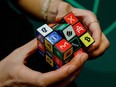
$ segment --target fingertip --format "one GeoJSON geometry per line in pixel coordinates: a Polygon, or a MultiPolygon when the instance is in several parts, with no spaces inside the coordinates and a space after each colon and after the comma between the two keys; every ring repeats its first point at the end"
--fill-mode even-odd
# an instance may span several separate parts
{"type": "Polygon", "coordinates": [[[59,22],[61,21],[62,17],[56,17],[56,22],[60,23],[59,22]]]}
{"type": "Polygon", "coordinates": [[[76,55],[71,61],[70,63],[69,61],[70,67],[69,65],[68,72],[71,73],[72,73],[76,70],[81,66],[82,66],[87,59],[88,59],[88,55],[85,53],[80,53],[76,55]]]}

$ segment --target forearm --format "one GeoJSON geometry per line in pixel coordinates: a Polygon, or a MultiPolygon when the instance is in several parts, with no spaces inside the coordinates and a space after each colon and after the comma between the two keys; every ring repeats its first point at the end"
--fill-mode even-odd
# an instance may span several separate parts
{"type": "Polygon", "coordinates": [[[24,10],[28,12],[34,16],[40,19],[48,20],[48,18],[52,18],[53,21],[57,13],[58,6],[59,4],[62,0],[18,0],[18,3],[20,7],[24,9],[24,10]]]}
{"type": "Polygon", "coordinates": [[[18,0],[18,5],[22,8],[27,12],[33,15],[34,16],[35,16],[39,18],[43,18],[41,12],[43,0],[18,0]]]}

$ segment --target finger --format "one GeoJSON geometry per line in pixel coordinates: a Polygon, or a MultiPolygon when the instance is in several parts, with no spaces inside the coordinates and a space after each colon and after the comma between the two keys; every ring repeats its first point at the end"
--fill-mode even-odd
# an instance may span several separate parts
{"type": "Polygon", "coordinates": [[[90,51],[89,54],[91,56],[95,58],[101,55],[106,51],[104,50],[107,50],[110,45],[109,41],[108,40],[104,34],[102,34],[102,38],[101,43],[99,47],[99,48],[94,51],[90,51]]]}
{"type": "Polygon", "coordinates": [[[97,22],[93,22],[91,25],[90,23],[89,30],[92,36],[95,41],[92,45],[88,50],[88,51],[92,51],[98,48],[100,45],[102,34],[100,27],[100,26],[97,22]]]}
{"type": "Polygon", "coordinates": [[[79,54],[73,58],[70,62],[61,67],[61,68],[51,72],[46,73],[42,75],[43,79],[43,82],[47,85],[49,85],[64,79],[67,77],[76,70],[87,60],[88,56],[87,54],[83,53],[81,54],[79,54]]]}
{"type": "Polygon", "coordinates": [[[89,48],[90,52],[92,50],[94,50],[99,47],[101,40],[101,35],[102,35],[100,26],[98,22],[97,23],[97,18],[94,14],[93,12],[86,10],[74,8],[73,7],[72,11],[76,16],[80,17],[83,22],[84,26],[87,27],[88,30],[92,36],[95,41],[95,43],[89,48]]]}

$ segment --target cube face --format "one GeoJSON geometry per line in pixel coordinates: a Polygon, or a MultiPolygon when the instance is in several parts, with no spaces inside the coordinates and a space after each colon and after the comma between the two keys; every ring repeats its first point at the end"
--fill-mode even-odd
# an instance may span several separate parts
{"type": "Polygon", "coordinates": [[[86,47],[89,47],[93,42],[94,44],[94,39],[92,38],[88,32],[85,33],[85,34],[80,37],[80,39],[86,47]]]}
{"type": "Polygon", "coordinates": [[[63,33],[67,41],[71,40],[76,34],[75,33],[72,26],[71,25],[69,26],[63,30],[63,33]]]}
{"type": "Polygon", "coordinates": [[[73,51],[73,47],[72,47],[64,53],[64,57],[63,60],[65,60],[72,55],[73,51]]]}
{"type": "Polygon", "coordinates": [[[46,56],[46,62],[49,63],[53,68],[54,64],[54,63],[52,59],[47,55],[46,56]]]}
{"type": "Polygon", "coordinates": [[[44,36],[41,35],[43,34],[40,34],[37,30],[36,34],[37,38],[40,42],[44,44],[44,36]]]}
{"type": "Polygon", "coordinates": [[[45,49],[45,45],[43,44],[38,40],[37,43],[38,43],[38,47],[44,54],[46,50],[45,49]]]}
{"type": "Polygon", "coordinates": [[[47,36],[46,38],[53,46],[55,44],[63,38],[55,32],[53,32],[47,36]]]}
{"type": "Polygon", "coordinates": [[[46,55],[48,55],[52,60],[54,56],[54,54],[53,53],[47,50],[46,51],[46,55]]]}
{"type": "Polygon", "coordinates": [[[74,51],[74,56],[78,55],[79,54],[84,52],[82,48],[80,48],[80,49],[75,52],[74,51]]]}
{"type": "Polygon", "coordinates": [[[68,13],[70,14],[67,14],[59,24],[49,24],[49,26],[46,24],[45,24],[39,28],[37,30],[38,48],[39,46],[38,53],[43,56],[45,60],[49,65],[55,69],[57,69],[61,67],[65,64],[69,62],[72,58],[80,53],[84,52],[83,46],[87,48],[88,47],[94,43],[94,40],[84,27],[79,20],[75,17],[73,13],[68,13]],[[64,23],[64,24],[61,23],[65,22],[64,23]]]}
{"type": "Polygon", "coordinates": [[[49,41],[45,39],[45,45],[46,49],[52,52],[53,52],[53,46],[49,41]]]}
{"type": "Polygon", "coordinates": [[[65,28],[69,26],[69,24],[67,23],[63,23],[65,24],[61,24],[61,25],[56,27],[55,30],[60,30],[61,31],[65,29],[65,28]]]}
{"type": "Polygon", "coordinates": [[[63,61],[61,60],[56,56],[54,56],[54,61],[60,68],[63,64],[63,61]]]}
{"type": "Polygon", "coordinates": [[[63,57],[63,53],[55,47],[54,49],[54,53],[56,56],[62,60],[64,59],[62,59],[63,57]]]}
{"type": "Polygon", "coordinates": [[[75,33],[76,31],[77,36],[80,36],[86,32],[86,30],[83,25],[79,22],[77,23],[73,26],[75,33]]]}
{"type": "Polygon", "coordinates": [[[64,60],[70,56],[71,56],[71,55],[73,51],[72,45],[64,39],[61,40],[61,41],[56,44],[54,50],[54,54],[62,60],[64,60]]]}
{"type": "Polygon", "coordinates": [[[77,22],[79,21],[75,16],[73,13],[70,13],[64,17],[64,20],[69,24],[73,25],[77,22]]]}
{"type": "Polygon", "coordinates": [[[61,51],[63,53],[70,48],[71,48],[71,44],[64,39],[63,39],[55,45],[57,49],[61,51]]]}
{"type": "Polygon", "coordinates": [[[75,37],[69,41],[72,45],[73,47],[73,52],[77,51],[80,47],[81,49],[81,44],[78,37],[75,37]]]}
{"type": "Polygon", "coordinates": [[[37,29],[37,30],[41,35],[45,37],[47,35],[53,31],[47,24],[44,24],[44,25],[37,29]]]}

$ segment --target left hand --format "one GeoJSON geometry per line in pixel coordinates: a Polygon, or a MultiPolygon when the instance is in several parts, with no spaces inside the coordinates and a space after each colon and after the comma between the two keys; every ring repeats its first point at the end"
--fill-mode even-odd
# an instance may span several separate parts
{"type": "Polygon", "coordinates": [[[95,41],[95,43],[91,45],[90,49],[89,47],[87,51],[89,55],[89,57],[93,57],[95,58],[99,56],[104,53],[107,48],[108,48],[110,44],[108,40],[104,34],[102,33],[99,23],[96,21],[98,21],[96,15],[92,12],[88,10],[80,9],[72,7],[71,5],[65,2],[61,1],[60,0],[57,10],[57,15],[54,17],[52,18],[56,18],[51,20],[51,21],[56,20],[58,22],[60,21],[62,17],[63,17],[70,12],[74,13],[74,15],[76,15],[84,25],[90,33],[94,39],[95,41]]]}

